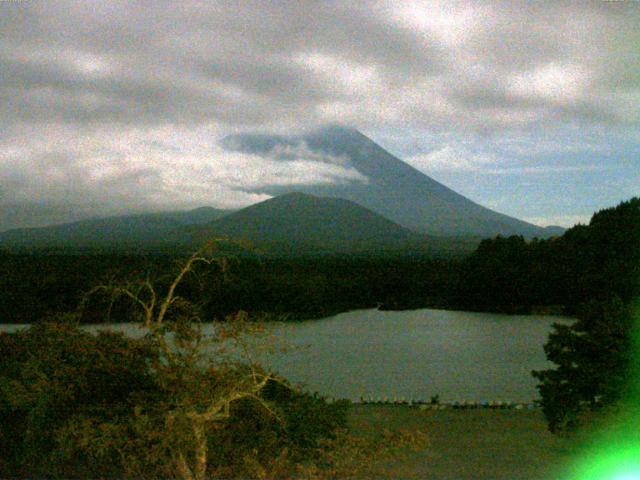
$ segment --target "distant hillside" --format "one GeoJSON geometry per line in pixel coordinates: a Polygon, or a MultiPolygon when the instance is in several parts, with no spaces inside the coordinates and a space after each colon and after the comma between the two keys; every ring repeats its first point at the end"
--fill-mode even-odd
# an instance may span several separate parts
{"type": "Polygon", "coordinates": [[[300,193],[289,193],[253,205],[214,221],[204,226],[188,228],[195,240],[219,236],[247,240],[260,243],[281,243],[321,249],[350,248],[357,246],[400,246],[407,243],[422,240],[422,236],[402,227],[378,214],[347,200],[335,198],[323,198],[300,193]]]}
{"type": "Polygon", "coordinates": [[[227,238],[232,242],[221,245],[225,251],[234,252],[242,251],[246,248],[235,241],[250,240],[250,249],[276,254],[335,253],[415,252],[440,256],[457,256],[469,253],[479,244],[480,238],[436,238],[414,232],[348,200],[333,198],[323,198],[300,193],[289,193],[248,207],[235,213],[206,207],[190,211],[157,213],[86,220],[48,227],[17,229],[0,233],[0,249],[37,250],[115,250],[142,251],[147,250],[170,251],[194,250],[211,238],[227,238]]]}
{"type": "Polygon", "coordinates": [[[0,202],[0,232],[16,229],[22,229],[69,223],[96,217],[87,213],[87,207],[83,208],[76,204],[49,204],[37,202],[0,202]]]}
{"type": "Polygon", "coordinates": [[[561,236],[567,231],[567,229],[563,227],[554,225],[550,226],[544,227],[544,234],[539,237],[541,238],[547,238],[561,236]]]}
{"type": "Polygon", "coordinates": [[[475,203],[422,173],[394,156],[356,130],[338,126],[329,126],[303,136],[284,136],[260,134],[241,134],[228,137],[221,142],[226,149],[268,156],[285,162],[291,159],[291,155],[274,155],[278,148],[288,152],[303,144],[312,151],[341,158],[346,161],[345,165],[355,169],[366,178],[366,182],[356,180],[336,184],[280,186],[257,189],[258,192],[279,195],[294,190],[315,195],[347,199],[373,211],[407,228],[432,235],[455,236],[474,236],[491,237],[499,234],[546,238],[562,231],[557,228],[546,229],[488,209],[475,203]]]}
{"type": "Polygon", "coordinates": [[[165,242],[171,236],[171,232],[187,225],[207,223],[230,212],[209,207],[203,207],[187,211],[164,212],[83,220],[71,223],[46,227],[15,229],[0,233],[0,247],[46,248],[55,247],[104,247],[157,245],[165,242]]]}

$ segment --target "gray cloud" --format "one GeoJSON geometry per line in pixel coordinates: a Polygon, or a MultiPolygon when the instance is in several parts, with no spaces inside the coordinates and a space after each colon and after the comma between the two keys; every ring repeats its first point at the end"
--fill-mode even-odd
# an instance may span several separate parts
{"type": "MultiPolygon", "coordinates": [[[[133,199],[139,205],[168,205],[166,195],[172,195],[172,205],[214,204],[233,207],[257,200],[245,191],[252,182],[366,181],[346,165],[314,158],[311,152],[294,152],[289,178],[273,158],[224,157],[215,142],[223,135],[246,129],[292,130],[337,120],[371,132],[427,136],[431,134],[517,136],[526,131],[550,131],[570,125],[633,130],[640,122],[640,5],[636,2],[404,2],[278,1],[204,2],[187,0],[126,2],[36,1],[0,2],[0,171],[4,203],[32,198],[50,202],[90,202],[115,208],[133,199]],[[181,177],[186,188],[171,181],[181,177]],[[203,177],[216,184],[198,184],[203,177]],[[176,176],[178,166],[185,174],[176,176]]],[[[460,149],[449,137],[424,150],[460,149]]],[[[475,162],[471,152],[466,164],[475,162]]]]}
{"type": "Polygon", "coordinates": [[[254,125],[330,121],[346,107],[353,111],[354,123],[396,122],[407,115],[416,122],[502,127],[562,118],[565,111],[585,121],[637,120],[637,111],[621,113],[607,100],[638,92],[637,46],[640,40],[638,7],[581,3],[421,3],[402,2],[401,8],[382,2],[367,2],[353,8],[342,2],[186,2],[176,5],[170,2],[6,2],[1,5],[3,34],[0,49],[2,113],[29,121],[100,122],[195,122],[214,121],[235,125],[254,125]],[[482,123],[473,113],[483,110],[482,123]]]}
{"type": "Polygon", "coordinates": [[[289,146],[278,146],[265,155],[227,151],[219,143],[220,131],[209,127],[178,127],[170,125],[157,127],[130,127],[92,128],[73,126],[58,127],[36,137],[37,125],[25,130],[17,129],[0,140],[0,177],[2,181],[0,207],[15,208],[15,204],[53,205],[73,205],[75,210],[96,215],[116,214],[134,210],[192,208],[207,204],[227,208],[235,208],[266,199],[268,195],[253,193],[263,186],[289,186],[330,183],[367,182],[367,178],[350,166],[348,159],[312,152],[305,143],[289,146]]]}

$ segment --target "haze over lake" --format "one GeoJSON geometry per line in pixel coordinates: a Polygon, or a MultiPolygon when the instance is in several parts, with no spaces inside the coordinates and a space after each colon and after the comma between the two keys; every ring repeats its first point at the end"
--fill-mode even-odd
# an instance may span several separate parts
{"type": "MultiPolygon", "coordinates": [[[[438,394],[441,401],[482,401],[495,400],[529,402],[538,397],[531,370],[549,368],[543,346],[554,322],[570,322],[567,317],[510,315],[425,309],[409,311],[381,311],[373,309],[348,312],[324,319],[293,323],[271,323],[272,332],[278,339],[277,344],[287,344],[287,352],[265,356],[264,361],[293,383],[305,385],[307,389],[327,396],[358,401],[361,397],[372,398],[427,400],[438,394]]],[[[136,335],[142,333],[136,324],[115,324],[108,327],[136,335]]],[[[15,325],[0,325],[1,331],[10,331],[20,327],[15,325]]],[[[106,327],[93,325],[92,330],[106,327]]]]}

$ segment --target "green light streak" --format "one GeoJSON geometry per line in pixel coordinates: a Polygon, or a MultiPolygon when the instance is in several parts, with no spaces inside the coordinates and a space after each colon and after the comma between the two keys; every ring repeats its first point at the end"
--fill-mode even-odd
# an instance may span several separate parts
{"type": "Polygon", "coordinates": [[[640,443],[619,448],[600,448],[595,455],[588,457],[579,468],[574,476],[570,477],[573,480],[640,480],[640,443]]]}
{"type": "Polygon", "coordinates": [[[622,408],[612,416],[609,420],[592,438],[590,444],[585,453],[576,463],[568,480],[640,480],[640,299],[636,304],[634,311],[634,328],[632,333],[633,347],[633,355],[631,365],[631,377],[633,381],[630,390],[630,396],[621,402],[622,408]]]}

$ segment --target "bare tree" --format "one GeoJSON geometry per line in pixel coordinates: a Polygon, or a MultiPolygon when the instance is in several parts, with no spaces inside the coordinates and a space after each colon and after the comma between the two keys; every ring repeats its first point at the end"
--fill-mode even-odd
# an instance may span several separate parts
{"type": "Polygon", "coordinates": [[[97,286],[88,292],[82,304],[87,303],[93,295],[100,293],[109,295],[112,300],[123,297],[129,299],[142,313],[142,324],[160,350],[158,360],[152,367],[158,381],[166,392],[170,392],[172,401],[165,406],[163,412],[166,435],[175,440],[171,447],[176,476],[186,480],[202,480],[206,478],[208,462],[208,432],[231,417],[231,405],[243,399],[251,399],[257,402],[271,415],[277,416],[269,404],[259,394],[270,381],[283,382],[273,374],[262,369],[251,357],[244,340],[247,334],[246,314],[241,312],[228,319],[225,324],[217,325],[211,335],[203,335],[198,308],[190,301],[177,294],[178,288],[188,274],[194,273],[196,265],[217,263],[224,274],[227,267],[226,259],[212,256],[212,245],[193,254],[181,264],[165,291],[159,291],[158,285],[149,278],[128,280],[124,282],[111,282],[97,286]],[[214,351],[221,352],[221,345],[231,344],[236,356],[240,355],[240,359],[232,360],[227,357],[214,355],[214,351]]]}

